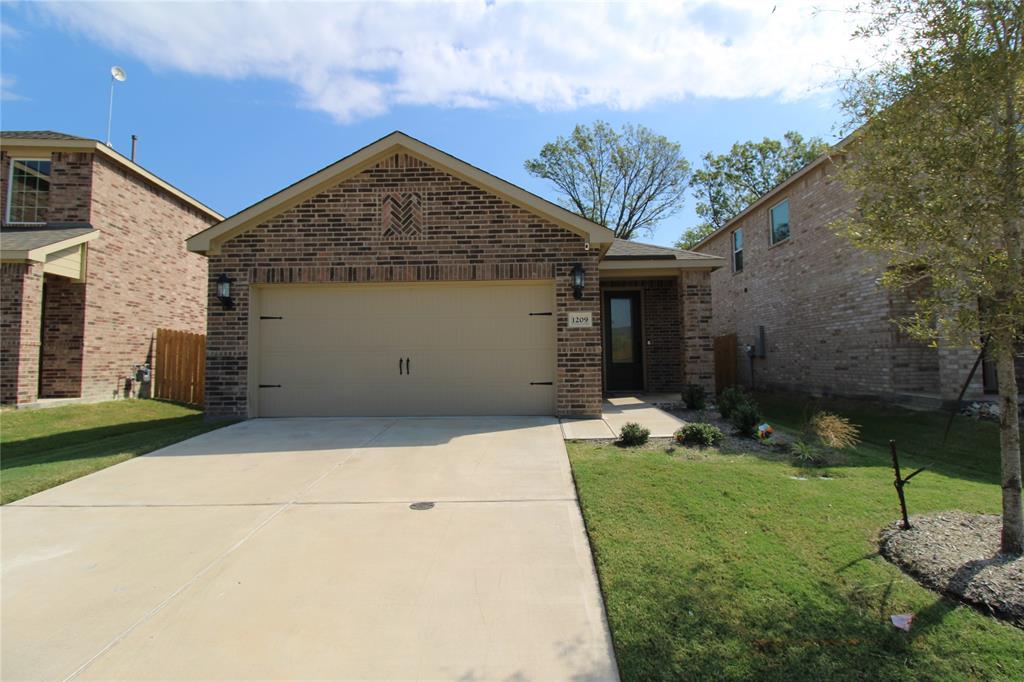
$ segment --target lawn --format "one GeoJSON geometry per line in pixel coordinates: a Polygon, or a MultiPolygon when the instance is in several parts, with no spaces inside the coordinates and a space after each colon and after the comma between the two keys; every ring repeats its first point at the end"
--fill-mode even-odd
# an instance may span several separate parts
{"type": "MultiPolygon", "coordinates": [[[[832,680],[837,679],[1024,679],[1024,631],[928,592],[876,554],[878,529],[899,517],[887,446],[889,437],[897,439],[907,467],[931,465],[907,487],[911,514],[955,508],[978,512],[999,513],[998,436],[995,425],[957,417],[947,445],[941,445],[945,416],[851,403],[828,405],[862,424],[864,440],[841,466],[829,467],[830,480],[819,479],[820,470],[800,471],[778,456],[650,446],[634,449],[574,442],[568,445],[577,488],[597,562],[623,680],[738,679],[832,680]],[[912,632],[897,631],[889,622],[890,614],[915,613],[912,632]]],[[[772,424],[796,428],[806,412],[801,400],[786,396],[760,396],[772,424]]]]}
{"type": "Polygon", "coordinates": [[[0,417],[0,502],[5,504],[126,460],[222,426],[225,422],[205,423],[201,412],[185,406],[152,400],[130,400],[66,406],[45,409],[4,411],[0,417]]]}

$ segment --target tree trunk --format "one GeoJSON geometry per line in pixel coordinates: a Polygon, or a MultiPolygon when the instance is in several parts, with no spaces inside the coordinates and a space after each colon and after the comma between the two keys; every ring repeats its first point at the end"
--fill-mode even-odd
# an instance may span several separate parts
{"type": "Polygon", "coordinates": [[[997,372],[1000,401],[1000,421],[1002,508],[1001,552],[1012,554],[1024,554],[1024,513],[1022,507],[1021,447],[1018,396],[1014,363],[1013,336],[1009,333],[1002,333],[996,344],[997,372]]]}

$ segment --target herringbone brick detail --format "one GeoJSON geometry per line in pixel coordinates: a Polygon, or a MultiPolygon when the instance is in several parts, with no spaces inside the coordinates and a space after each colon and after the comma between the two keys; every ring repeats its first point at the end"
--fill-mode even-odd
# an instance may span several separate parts
{"type": "Polygon", "coordinates": [[[400,239],[417,238],[423,236],[424,221],[423,198],[421,192],[395,192],[383,194],[381,198],[381,219],[382,237],[386,239],[400,239]]]}

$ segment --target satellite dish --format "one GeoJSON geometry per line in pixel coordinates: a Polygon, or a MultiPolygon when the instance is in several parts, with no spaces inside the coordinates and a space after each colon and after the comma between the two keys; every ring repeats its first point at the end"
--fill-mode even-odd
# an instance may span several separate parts
{"type": "Polygon", "coordinates": [[[121,67],[117,66],[113,66],[111,69],[111,76],[116,80],[120,82],[125,81],[127,77],[125,71],[121,67]]]}

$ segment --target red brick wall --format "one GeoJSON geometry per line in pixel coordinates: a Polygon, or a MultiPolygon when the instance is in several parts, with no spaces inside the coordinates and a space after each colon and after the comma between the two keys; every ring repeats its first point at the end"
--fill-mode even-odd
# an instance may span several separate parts
{"type": "Polygon", "coordinates": [[[38,385],[38,372],[43,274],[41,264],[1,263],[0,268],[0,402],[7,403],[31,402],[35,399],[38,385]]]}
{"type": "Polygon", "coordinates": [[[111,397],[134,366],[149,360],[156,329],[162,327],[199,333],[205,331],[207,263],[205,257],[186,251],[185,239],[210,225],[213,221],[183,202],[104,157],[97,156],[93,163],[92,224],[103,233],[89,245],[86,327],[83,372],[83,393],[85,397],[111,397]]]}
{"type": "Polygon", "coordinates": [[[907,311],[905,301],[895,299],[877,282],[885,264],[878,257],[858,249],[834,231],[832,223],[855,209],[855,196],[845,190],[835,177],[835,168],[826,164],[800,177],[726,231],[721,232],[697,250],[726,258],[730,265],[711,274],[714,302],[713,335],[737,334],[740,379],[750,384],[749,362],[742,346],[755,343],[759,324],[765,327],[766,357],[753,359],[756,385],[825,394],[889,398],[901,392],[938,391],[945,397],[954,397],[966,375],[970,351],[947,349],[938,353],[902,336],[892,321],[907,311]],[[785,198],[790,202],[790,239],[770,245],[768,209],[785,198]],[[739,274],[732,271],[731,234],[735,227],[743,227],[744,269],[739,274]]]}
{"type": "Polygon", "coordinates": [[[82,371],[86,284],[75,282],[67,278],[46,274],[43,280],[43,302],[39,398],[63,398],[80,396],[82,391],[82,371]]]}
{"type": "Polygon", "coordinates": [[[617,280],[606,280],[601,283],[601,291],[641,291],[641,313],[643,333],[644,390],[651,392],[677,392],[682,386],[680,325],[678,296],[679,288],[677,278],[665,279],[617,280]]]}
{"type": "Polygon", "coordinates": [[[395,155],[225,243],[219,255],[210,256],[206,397],[207,414],[214,417],[247,416],[248,284],[280,282],[448,281],[461,280],[554,279],[556,284],[557,340],[557,412],[563,415],[599,415],[601,400],[601,358],[600,313],[596,250],[585,251],[583,238],[405,154],[395,155]],[[394,227],[384,234],[381,205],[389,191],[419,195],[415,212],[422,220],[402,231],[394,227]],[[223,272],[234,279],[235,310],[225,311],[215,297],[215,279],[223,272]],[[577,261],[585,267],[587,284],[583,301],[573,300],[569,272],[577,261]],[[592,329],[567,329],[568,311],[592,311],[594,322],[592,329]]]}

